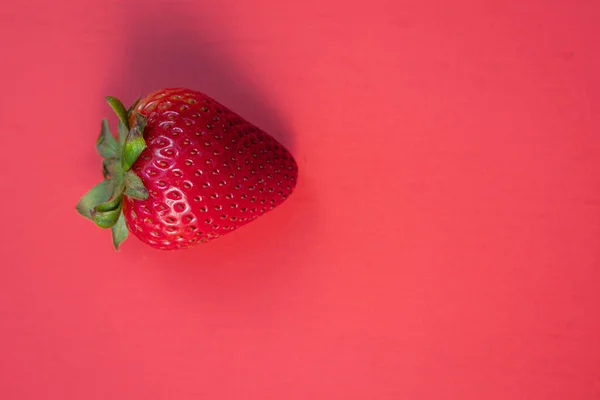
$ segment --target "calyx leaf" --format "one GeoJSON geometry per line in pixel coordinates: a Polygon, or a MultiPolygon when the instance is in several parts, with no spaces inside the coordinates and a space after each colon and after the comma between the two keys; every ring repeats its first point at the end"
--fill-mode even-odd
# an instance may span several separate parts
{"type": "Polygon", "coordinates": [[[136,126],[130,129],[129,133],[123,145],[122,164],[124,171],[129,171],[142,152],[147,147],[143,135],[146,124],[146,118],[137,112],[136,117],[136,126]]]}
{"type": "Polygon", "coordinates": [[[143,114],[137,113],[136,112],[135,117],[137,125],[137,129],[142,133],[144,132],[145,128],[147,125],[147,121],[146,117],[143,114]]]}
{"type": "Polygon", "coordinates": [[[122,147],[129,133],[129,130],[121,120],[120,121],[119,119],[118,123],[119,143],[122,147]]]}
{"type": "Polygon", "coordinates": [[[122,102],[116,98],[111,96],[104,97],[108,103],[126,127],[129,129],[129,127],[128,116],[127,111],[122,102]]]}
{"type": "Polygon", "coordinates": [[[117,221],[112,227],[112,234],[113,244],[116,251],[118,251],[121,244],[128,236],[128,230],[125,219],[123,213],[121,213],[117,221]]]}
{"type": "Polygon", "coordinates": [[[124,196],[137,200],[146,200],[149,196],[142,180],[131,168],[146,147],[143,135],[147,122],[145,116],[134,111],[139,99],[128,109],[116,98],[107,95],[106,100],[119,118],[118,125],[119,137],[117,141],[110,131],[107,120],[103,119],[100,134],[96,142],[96,146],[99,153],[103,158],[102,165],[102,173],[104,180],[96,185],[83,196],[76,205],[77,212],[86,218],[90,219],[99,227],[105,229],[112,228],[113,246],[118,252],[120,244],[128,237],[128,229],[122,209],[124,196]],[[134,114],[134,126],[130,128],[128,120],[134,114]]]}
{"type": "Polygon", "coordinates": [[[144,186],[142,181],[134,172],[130,170],[125,173],[125,195],[140,200],[145,200],[148,198],[149,194],[144,186]]]}
{"type": "Polygon", "coordinates": [[[89,219],[92,219],[91,210],[97,206],[109,200],[111,196],[112,192],[112,183],[108,180],[104,180],[96,185],[85,194],[79,201],[76,206],[76,210],[83,216],[89,219]]]}
{"type": "Polygon", "coordinates": [[[101,131],[96,144],[97,150],[100,155],[104,158],[113,158],[117,156],[118,149],[119,145],[113,136],[110,130],[107,119],[103,119],[102,124],[101,131]]]}
{"type": "Polygon", "coordinates": [[[117,196],[110,200],[105,202],[98,205],[93,209],[92,214],[97,213],[107,212],[117,210],[121,206],[122,194],[117,195],[117,196]]]}
{"type": "Polygon", "coordinates": [[[112,163],[110,159],[104,159],[102,163],[102,169],[103,177],[105,180],[110,178],[111,174],[112,174],[110,170],[112,163]]]}
{"type": "Polygon", "coordinates": [[[106,229],[114,226],[122,212],[120,204],[116,209],[103,211],[98,210],[99,207],[91,211],[93,221],[98,227],[106,229]]]}
{"type": "Polygon", "coordinates": [[[135,108],[138,104],[140,102],[141,98],[137,98],[133,103],[127,110],[128,117],[131,116],[132,113],[135,108]]]}

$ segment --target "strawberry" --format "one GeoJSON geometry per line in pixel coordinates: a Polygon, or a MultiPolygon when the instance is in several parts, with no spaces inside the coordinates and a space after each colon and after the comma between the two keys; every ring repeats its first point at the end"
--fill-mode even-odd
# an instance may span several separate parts
{"type": "Polygon", "coordinates": [[[112,229],[113,243],[117,250],[130,231],[143,242],[154,248],[168,250],[182,249],[213,240],[246,224],[280,205],[290,196],[296,185],[298,171],[296,162],[288,150],[269,135],[205,94],[187,89],[176,88],[159,90],[144,97],[127,110],[120,101],[113,97],[105,98],[119,117],[119,140],[114,139],[104,118],[96,149],[103,158],[103,181],[90,190],[77,204],[77,211],[100,227],[112,229]]]}

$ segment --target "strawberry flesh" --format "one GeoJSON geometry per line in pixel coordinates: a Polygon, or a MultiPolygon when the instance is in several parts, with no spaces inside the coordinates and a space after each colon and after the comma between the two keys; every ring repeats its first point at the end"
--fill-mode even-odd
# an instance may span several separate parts
{"type": "Polygon", "coordinates": [[[271,136],[205,94],[184,89],[164,89],[141,99],[134,111],[143,114],[148,119],[144,134],[147,147],[131,168],[142,180],[149,194],[147,200],[138,200],[127,197],[123,199],[123,212],[129,230],[143,242],[157,249],[172,250],[190,247],[199,243],[211,241],[240,227],[282,204],[295,188],[298,174],[297,164],[289,151],[271,136]]]}

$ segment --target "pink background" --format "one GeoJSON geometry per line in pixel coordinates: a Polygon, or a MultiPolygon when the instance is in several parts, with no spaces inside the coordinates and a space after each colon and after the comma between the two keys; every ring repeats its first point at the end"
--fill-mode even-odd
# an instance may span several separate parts
{"type": "Polygon", "coordinates": [[[4,400],[313,399],[469,399],[600,400],[600,2],[593,0],[468,1],[217,0],[143,1],[40,1],[4,1],[0,6],[1,136],[0,398],[4,400]],[[292,149],[301,169],[298,189],[284,206],[245,228],[210,245],[172,254],[153,251],[131,237],[118,255],[112,249],[108,232],[96,229],[73,211],[77,199],[100,178],[100,160],[93,148],[102,117],[111,114],[102,97],[112,94],[127,100],[164,86],[185,86],[208,93],[277,137],[292,149]]]}

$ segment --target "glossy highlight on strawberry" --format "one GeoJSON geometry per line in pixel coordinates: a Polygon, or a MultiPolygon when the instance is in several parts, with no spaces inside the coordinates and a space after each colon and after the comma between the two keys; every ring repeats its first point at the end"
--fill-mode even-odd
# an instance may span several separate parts
{"type": "Polygon", "coordinates": [[[99,151],[104,158],[104,189],[91,194],[101,183],[80,200],[77,209],[83,215],[93,220],[99,226],[113,229],[113,239],[116,249],[130,231],[143,242],[154,248],[168,250],[182,249],[213,240],[233,231],[281,205],[292,193],[296,185],[298,174],[297,164],[288,150],[271,136],[207,95],[200,92],[179,88],[161,90],[144,97],[127,111],[115,98],[106,98],[119,116],[120,142],[107,138],[105,123],[98,144],[99,151]],[[100,151],[106,141],[115,151],[100,151]]]}

